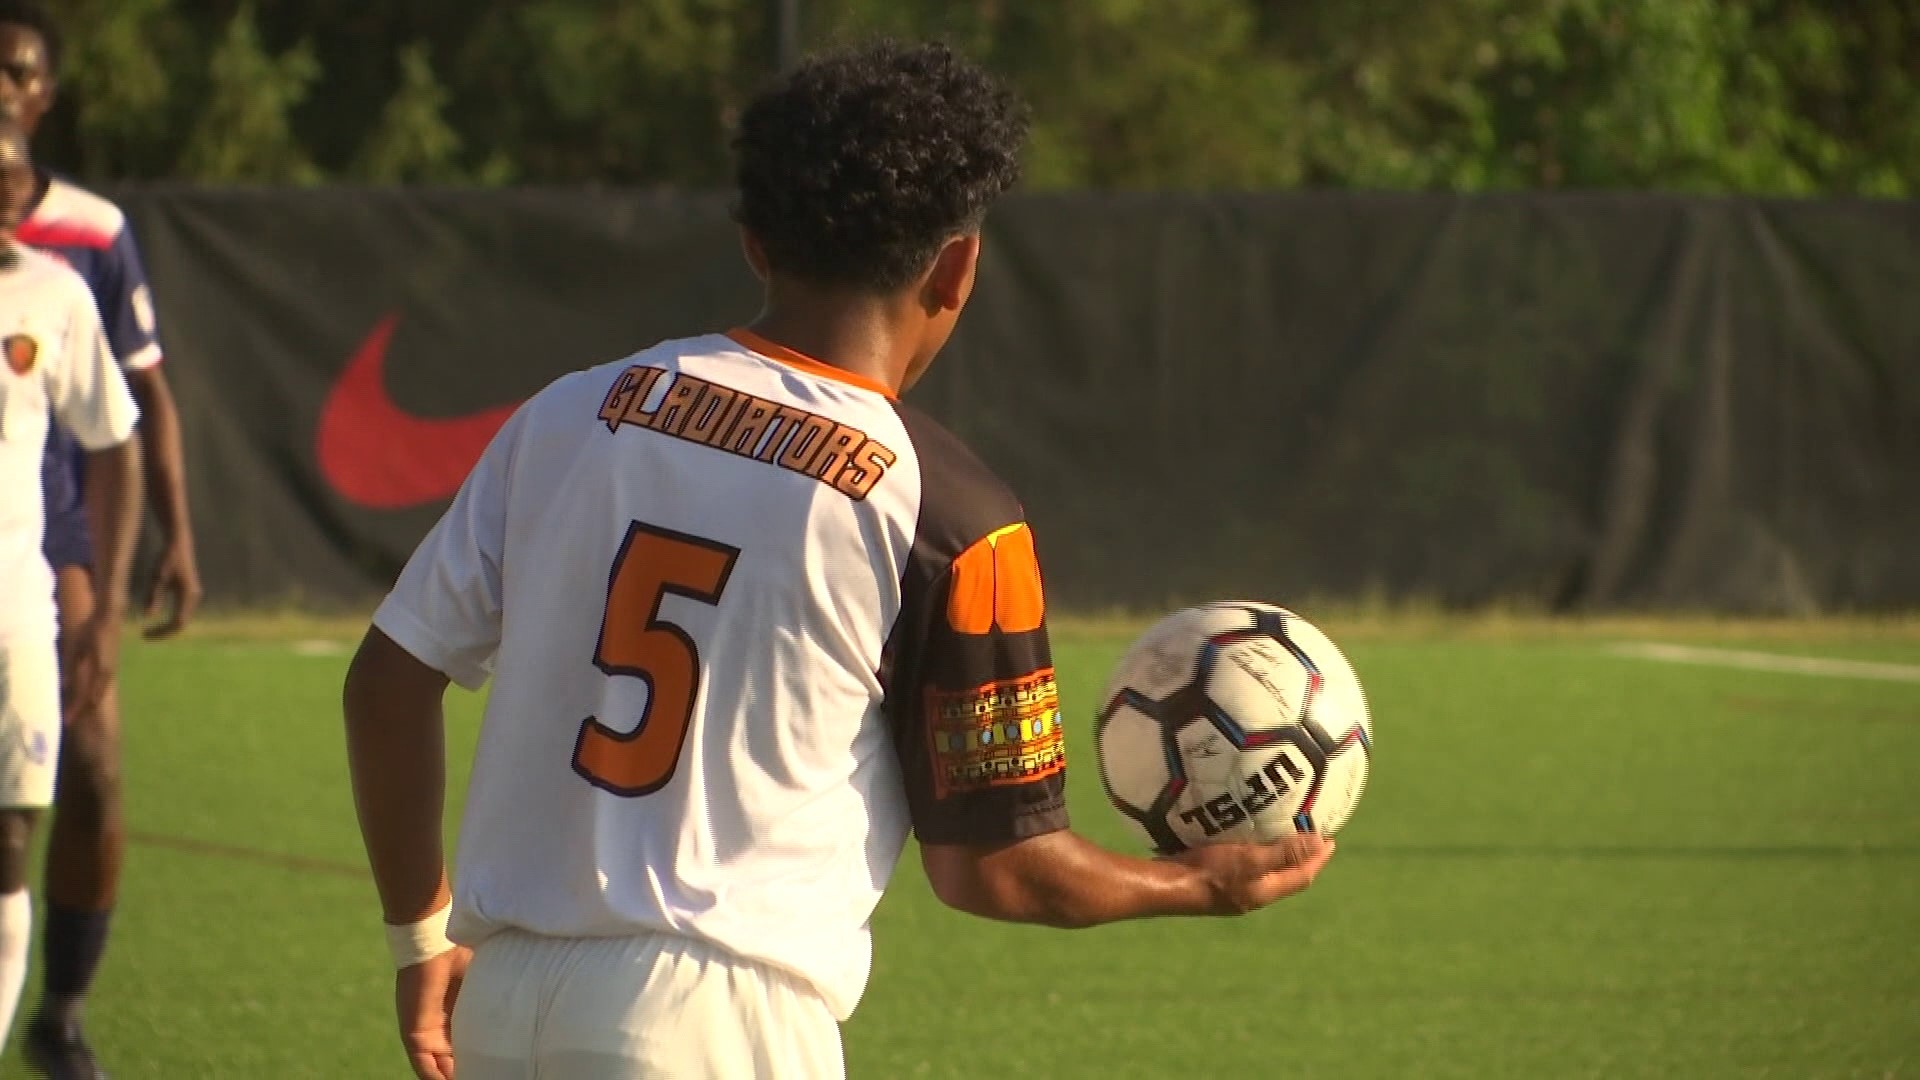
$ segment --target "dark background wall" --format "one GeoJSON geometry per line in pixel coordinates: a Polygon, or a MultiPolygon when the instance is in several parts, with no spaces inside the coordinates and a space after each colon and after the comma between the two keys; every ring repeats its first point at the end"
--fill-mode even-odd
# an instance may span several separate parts
{"type": "MultiPolygon", "coordinates": [[[[1084,195],[1014,197],[990,220],[981,283],[955,341],[914,397],[971,442],[1027,501],[1057,605],[1147,609],[1216,596],[1435,598],[1458,605],[1522,599],[1563,608],[1677,608],[1751,612],[1910,608],[1920,603],[1920,203],[1857,200],[1781,201],[1619,195],[1084,195]]],[[[367,505],[366,491],[426,490],[447,459],[470,460],[476,427],[564,371],[618,358],[663,338],[728,327],[752,317],[758,294],[738,255],[722,197],[580,190],[209,190],[135,188],[110,191],[129,211],[146,252],[187,432],[200,545],[210,596],[228,602],[353,603],[376,597],[445,503],[367,505]],[[458,419],[427,453],[358,408],[337,412],[331,436],[358,479],[343,486],[316,451],[329,395],[379,326],[391,326],[379,386],[406,417],[458,419]]]]}

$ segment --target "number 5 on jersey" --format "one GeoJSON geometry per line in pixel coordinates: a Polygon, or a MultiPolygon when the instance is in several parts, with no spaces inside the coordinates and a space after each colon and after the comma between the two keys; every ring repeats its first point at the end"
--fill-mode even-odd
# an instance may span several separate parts
{"type": "Polygon", "coordinates": [[[618,732],[591,716],[582,721],[573,756],[574,771],[596,786],[619,796],[638,797],[658,790],[672,778],[690,725],[699,686],[700,666],[697,644],[681,626],[658,617],[665,596],[671,594],[711,605],[718,603],[739,554],[739,548],[635,521],[630,526],[611,568],[606,605],[594,663],[607,676],[635,676],[649,685],[648,703],[637,725],[629,733],[618,732]]]}

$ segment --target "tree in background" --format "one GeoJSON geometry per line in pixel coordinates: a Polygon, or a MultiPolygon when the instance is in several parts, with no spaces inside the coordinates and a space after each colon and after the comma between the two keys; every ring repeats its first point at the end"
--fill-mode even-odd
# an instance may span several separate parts
{"type": "Polygon", "coordinates": [[[310,47],[303,42],[276,56],[265,51],[250,7],[242,6],[226,24],[208,58],[207,79],[174,169],[197,180],[219,183],[311,184],[323,179],[293,125],[291,112],[308,98],[321,72],[310,47]]]}
{"type": "MultiPolygon", "coordinates": [[[[805,0],[803,38],[813,44],[870,32],[946,37],[1017,82],[1037,106],[1028,177],[1035,188],[1367,188],[1425,190],[1576,188],[1913,195],[1920,176],[1920,0],[1379,0],[805,0]]],[[[210,0],[79,0],[67,4],[71,63],[46,155],[86,179],[176,179],[206,182],[573,183],[713,187],[727,180],[726,134],[739,104],[772,70],[775,0],[210,0]]]]}

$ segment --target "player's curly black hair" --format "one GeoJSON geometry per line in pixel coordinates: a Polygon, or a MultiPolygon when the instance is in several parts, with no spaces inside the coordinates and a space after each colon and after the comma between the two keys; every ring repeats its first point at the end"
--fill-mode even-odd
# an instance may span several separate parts
{"type": "Polygon", "coordinates": [[[45,47],[48,70],[57,77],[60,71],[63,47],[62,39],[57,25],[45,7],[36,0],[0,0],[0,24],[11,24],[25,27],[34,31],[40,36],[45,47]]]}
{"type": "Polygon", "coordinates": [[[1016,182],[1027,125],[1026,107],[996,79],[940,43],[909,45],[883,39],[810,57],[744,109],[734,140],[737,186],[736,219],[759,239],[774,270],[811,282],[885,292],[904,287],[927,268],[943,243],[978,227],[992,201],[1016,182]]]}

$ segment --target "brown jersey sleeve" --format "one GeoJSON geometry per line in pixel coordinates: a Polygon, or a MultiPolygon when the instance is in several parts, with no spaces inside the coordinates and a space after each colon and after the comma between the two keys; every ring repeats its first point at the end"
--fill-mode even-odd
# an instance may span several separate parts
{"type": "Polygon", "coordinates": [[[913,549],[904,575],[902,612],[888,643],[881,673],[916,834],[925,843],[1001,844],[1066,827],[1064,735],[1046,625],[1044,596],[1033,536],[1012,493],[952,435],[910,407],[900,406],[921,468],[922,502],[913,549]]]}

